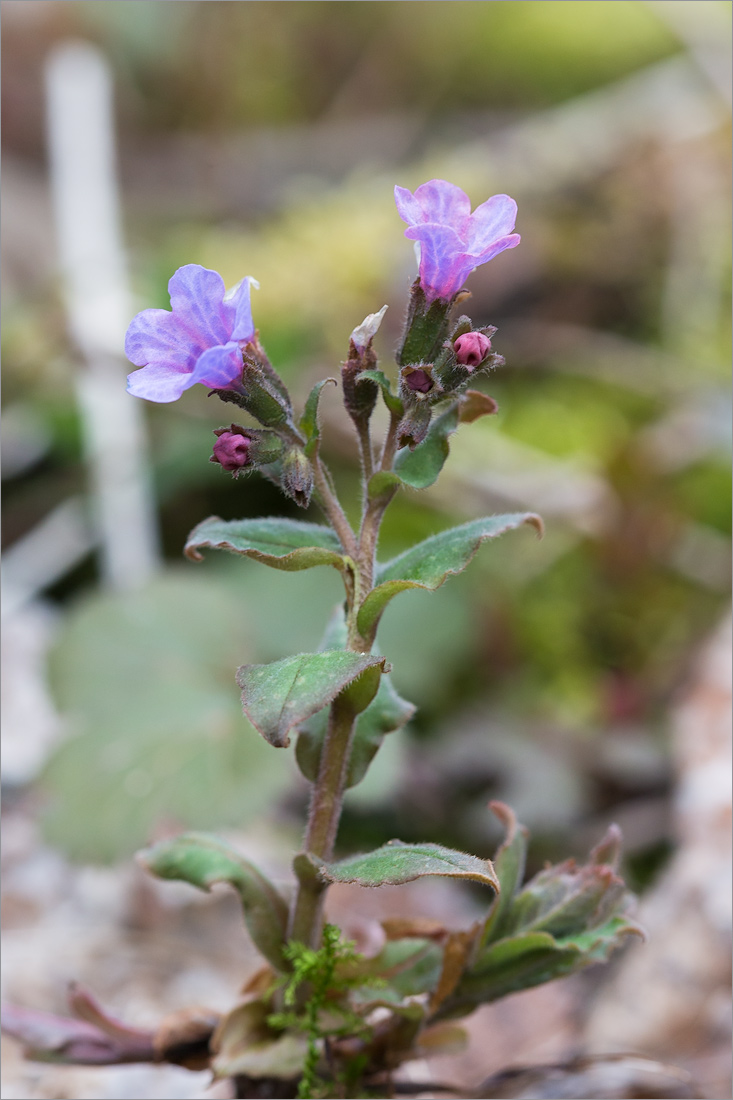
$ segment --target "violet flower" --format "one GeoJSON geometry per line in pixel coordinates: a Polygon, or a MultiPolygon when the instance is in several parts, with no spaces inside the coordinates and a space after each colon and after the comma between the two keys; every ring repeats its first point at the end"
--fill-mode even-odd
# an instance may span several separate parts
{"type": "Polygon", "coordinates": [[[420,185],[414,194],[404,187],[395,186],[395,200],[400,217],[409,225],[404,236],[419,242],[419,269],[420,283],[429,304],[438,299],[449,301],[461,288],[471,272],[506,249],[516,247],[521,237],[513,231],[518,207],[513,199],[503,194],[494,195],[471,212],[470,199],[460,188],[444,180],[436,179],[420,185]]]}
{"type": "Polygon", "coordinates": [[[250,278],[245,278],[227,293],[221,275],[196,264],[189,264],[178,269],[168,283],[172,311],[151,308],[138,313],[130,323],[125,340],[125,354],[132,363],[141,368],[128,376],[128,391],[133,395],[157,402],[170,402],[178,399],[185,390],[198,383],[217,390],[230,389],[242,374],[242,347],[255,338],[250,302],[250,278]]]}

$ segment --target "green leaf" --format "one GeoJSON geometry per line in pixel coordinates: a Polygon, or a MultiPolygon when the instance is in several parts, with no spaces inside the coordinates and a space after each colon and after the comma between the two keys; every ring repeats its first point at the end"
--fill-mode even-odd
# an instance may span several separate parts
{"type": "Polygon", "coordinates": [[[239,893],[247,926],[254,943],[271,964],[281,971],[289,969],[281,950],[286,942],[288,911],[286,902],[270,882],[232,847],[218,838],[204,833],[187,833],[169,841],[163,841],[139,853],[138,858],[148,871],[160,878],[186,882],[208,892],[215,883],[227,882],[239,893]]]}
{"type": "MultiPolygon", "coordinates": [[[[289,729],[309,718],[364,674],[371,683],[370,670],[382,670],[386,658],[336,650],[329,650],[323,653],[303,654],[265,665],[245,665],[237,671],[237,681],[242,690],[242,706],[246,715],[267,741],[277,747],[286,747],[289,743],[289,729]]],[[[372,694],[378,689],[375,681],[372,694]]],[[[371,702],[369,697],[364,704],[371,702]]]]}
{"type": "MultiPolygon", "coordinates": [[[[416,708],[412,704],[401,698],[393,686],[389,674],[384,674],[381,678],[377,694],[369,706],[358,717],[353,741],[346,782],[347,789],[357,785],[364,777],[386,734],[396,731],[407,723],[413,716],[416,708]]],[[[320,765],[321,754],[328,721],[328,709],[324,708],[312,717],[306,726],[300,730],[296,747],[296,760],[304,776],[312,782],[316,781],[320,765]]]]}
{"type": "MultiPolygon", "coordinates": [[[[63,716],[68,735],[53,752],[42,775],[44,798],[43,826],[46,837],[76,860],[95,863],[128,858],[149,840],[161,821],[174,819],[182,829],[217,829],[227,826],[244,827],[271,811],[292,782],[291,767],[276,757],[243,717],[233,674],[232,653],[241,654],[240,661],[255,660],[248,601],[232,595],[242,573],[248,587],[256,570],[237,570],[237,577],[176,567],[166,570],[137,592],[92,594],[68,609],[49,659],[50,683],[56,705],[63,716]]],[[[291,586],[303,585],[302,576],[277,577],[291,586]]],[[[323,570],[323,582],[334,580],[323,570]]],[[[277,579],[265,572],[264,581],[277,579]]]]}
{"type": "Polygon", "coordinates": [[[448,438],[459,426],[460,410],[459,402],[455,401],[442,414],[432,421],[426,437],[414,450],[404,447],[398,453],[395,460],[394,469],[404,484],[416,489],[422,489],[431,486],[436,481],[449,454],[448,438]]]}
{"type": "Polygon", "coordinates": [[[371,636],[387,603],[399,592],[413,588],[435,590],[450,576],[462,572],[474,557],[482,542],[527,523],[532,524],[541,534],[542,522],[534,513],[516,513],[479,519],[439,533],[418,544],[379,568],[377,574],[377,585],[365,599],[358,613],[357,626],[363,637],[371,636]]]}
{"type": "Polygon", "coordinates": [[[639,928],[626,918],[617,915],[601,926],[576,936],[556,939],[547,932],[531,932],[502,939],[487,946],[480,954],[475,964],[465,972],[454,993],[441,1007],[438,1016],[450,1016],[470,1011],[478,1004],[491,1002],[513,993],[568,975],[594,963],[603,962],[632,934],[641,935],[639,928]]]}
{"type": "Polygon", "coordinates": [[[283,518],[248,519],[228,521],[212,516],[198,524],[189,535],[184,552],[193,561],[202,561],[201,549],[210,548],[222,549],[246,556],[274,568],[287,571],[297,571],[320,565],[332,565],[341,571],[347,568],[337,535],[330,527],[283,518]]]}
{"type": "Polygon", "coordinates": [[[300,427],[306,438],[305,453],[308,458],[312,458],[317,453],[320,441],[320,432],[318,420],[318,407],[321,393],[324,387],[330,383],[337,384],[337,380],[331,377],[318,382],[312,389],[308,397],[300,423],[300,427]]]}
{"type": "Polygon", "coordinates": [[[309,854],[309,859],[318,870],[322,878],[331,883],[357,883],[363,886],[397,885],[428,876],[438,876],[460,878],[477,881],[490,886],[498,892],[499,884],[490,861],[435,844],[407,844],[394,840],[374,851],[335,862],[324,862],[309,854]]]}
{"type": "Polygon", "coordinates": [[[358,376],[359,380],[368,379],[377,383],[381,388],[385,404],[390,411],[400,416],[403,411],[403,404],[400,398],[396,395],[392,393],[390,381],[381,370],[364,370],[358,376]]]}
{"type": "Polygon", "coordinates": [[[495,898],[484,926],[482,937],[483,944],[500,938],[504,933],[506,919],[517,891],[521,886],[525,867],[528,835],[526,828],[518,824],[516,817],[511,809],[503,803],[495,801],[489,804],[491,809],[505,827],[506,836],[494,859],[494,865],[501,887],[501,893],[495,898]]]}

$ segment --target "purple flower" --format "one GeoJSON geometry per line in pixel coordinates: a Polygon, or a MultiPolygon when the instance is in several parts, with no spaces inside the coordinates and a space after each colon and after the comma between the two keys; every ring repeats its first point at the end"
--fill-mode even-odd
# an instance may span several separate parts
{"type": "Polygon", "coordinates": [[[158,402],[172,402],[197,382],[211,389],[228,389],[243,374],[242,348],[255,337],[250,304],[250,278],[245,278],[228,293],[220,274],[196,264],[189,264],[178,269],[168,283],[172,310],[147,309],[137,314],[130,323],[125,339],[125,354],[132,363],[141,368],[128,376],[128,391],[135,396],[158,402]]]}
{"type": "Polygon", "coordinates": [[[436,179],[420,185],[413,194],[406,188],[395,186],[395,199],[399,215],[409,225],[404,236],[419,242],[420,256],[419,267],[420,283],[429,304],[436,299],[450,300],[461,288],[471,272],[506,249],[516,247],[521,237],[513,232],[518,208],[514,200],[503,194],[495,195],[482,204],[472,213],[469,198],[459,187],[444,180],[436,179]]]}

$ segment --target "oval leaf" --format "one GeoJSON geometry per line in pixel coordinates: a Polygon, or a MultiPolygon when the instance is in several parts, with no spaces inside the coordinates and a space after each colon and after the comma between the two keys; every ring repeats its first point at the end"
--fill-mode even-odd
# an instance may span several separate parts
{"type": "Polygon", "coordinates": [[[534,513],[516,513],[479,519],[439,533],[418,544],[379,568],[377,575],[378,584],[366,598],[358,613],[358,629],[365,638],[371,636],[387,603],[399,592],[412,588],[435,590],[450,576],[462,572],[474,557],[482,542],[527,523],[532,525],[542,534],[542,521],[534,513]]]}
{"type": "Polygon", "coordinates": [[[338,650],[329,650],[322,653],[296,655],[267,665],[245,665],[237,671],[237,681],[242,690],[242,705],[245,714],[266,740],[276,747],[288,747],[290,729],[309,718],[332,701],[342,691],[370,669],[384,668],[385,658],[338,650]]]}
{"type": "Polygon", "coordinates": [[[237,891],[243,906],[245,921],[253,941],[262,954],[280,971],[288,970],[288,966],[282,953],[287,931],[288,909],[286,902],[270,882],[232,847],[215,836],[203,833],[187,833],[169,841],[163,841],[140,853],[138,858],[145,868],[159,878],[186,882],[207,892],[215,883],[227,882],[237,891]]]}
{"type": "Polygon", "coordinates": [[[185,548],[185,555],[196,562],[202,560],[201,550],[208,548],[222,549],[249,557],[271,567],[287,571],[297,571],[320,565],[332,565],[341,570],[347,568],[337,535],[331,528],[322,525],[281,518],[247,519],[228,521],[212,516],[198,524],[189,535],[185,548]]]}
{"type": "Polygon", "coordinates": [[[492,863],[474,856],[435,844],[405,844],[395,840],[371,852],[330,863],[322,861],[309,854],[308,858],[327,882],[352,883],[370,887],[402,884],[425,876],[439,876],[469,879],[490,886],[498,893],[500,887],[492,863]]]}

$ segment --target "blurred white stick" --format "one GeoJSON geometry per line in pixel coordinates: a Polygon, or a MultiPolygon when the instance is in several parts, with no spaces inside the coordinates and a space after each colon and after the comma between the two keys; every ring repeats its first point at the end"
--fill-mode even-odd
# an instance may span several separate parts
{"type": "Polygon", "coordinates": [[[69,329],[87,364],[78,377],[78,396],[93,490],[94,516],[102,551],[103,576],[109,585],[122,591],[139,586],[153,573],[158,561],[157,536],[152,498],[145,463],[146,442],[140,404],[125,393],[125,368],[121,356],[126,326],[132,314],[125,267],[115,169],[112,83],[108,65],[99,50],[83,42],[68,42],[53,50],[46,68],[48,128],[52,192],[69,329]]]}

